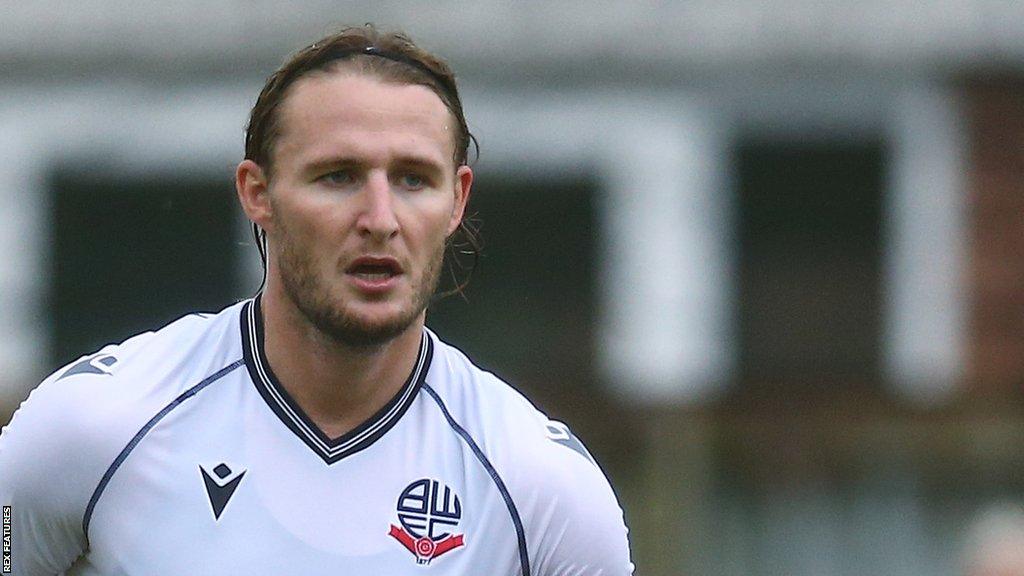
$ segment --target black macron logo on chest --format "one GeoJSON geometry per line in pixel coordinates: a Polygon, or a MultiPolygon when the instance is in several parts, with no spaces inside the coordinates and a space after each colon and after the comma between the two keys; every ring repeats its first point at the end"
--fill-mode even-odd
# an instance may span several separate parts
{"type": "Polygon", "coordinates": [[[236,473],[225,463],[220,463],[212,469],[213,475],[201,465],[199,466],[215,519],[218,520],[246,472],[246,469],[236,473]]]}

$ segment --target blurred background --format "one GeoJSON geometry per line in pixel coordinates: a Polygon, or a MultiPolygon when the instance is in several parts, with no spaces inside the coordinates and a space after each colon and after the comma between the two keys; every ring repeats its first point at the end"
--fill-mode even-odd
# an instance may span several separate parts
{"type": "Polygon", "coordinates": [[[231,186],[249,110],[266,76],[290,53],[345,23],[405,28],[420,44],[447,57],[459,75],[469,123],[482,145],[471,209],[482,221],[486,253],[465,299],[451,298],[433,306],[427,324],[524,392],[552,417],[568,422],[601,462],[624,506],[638,575],[982,575],[997,547],[1024,551],[1024,124],[1024,3],[991,0],[584,2],[496,1],[264,1],[40,0],[0,4],[0,332],[0,423],[46,374],[79,356],[195,310],[216,310],[254,293],[260,265],[231,186]]]}

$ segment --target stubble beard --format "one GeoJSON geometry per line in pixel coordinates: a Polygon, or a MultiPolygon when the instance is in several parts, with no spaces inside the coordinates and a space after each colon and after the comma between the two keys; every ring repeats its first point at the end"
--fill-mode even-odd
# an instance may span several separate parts
{"type": "Polygon", "coordinates": [[[336,343],[349,348],[370,349],[382,346],[407,330],[426,308],[438,285],[445,247],[443,242],[435,249],[418,280],[412,278],[414,293],[407,307],[395,315],[381,319],[364,318],[352,311],[344,298],[333,294],[328,282],[317,274],[315,265],[292,239],[284,227],[279,227],[280,232],[278,258],[280,276],[285,293],[296,308],[317,331],[336,343]]]}

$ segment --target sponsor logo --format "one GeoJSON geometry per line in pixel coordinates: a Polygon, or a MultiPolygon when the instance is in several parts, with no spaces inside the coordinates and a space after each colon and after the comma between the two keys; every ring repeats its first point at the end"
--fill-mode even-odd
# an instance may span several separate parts
{"type": "Polygon", "coordinates": [[[462,513],[461,502],[453,490],[436,480],[424,478],[411,483],[402,491],[397,504],[397,517],[399,525],[391,524],[389,534],[415,556],[417,564],[427,565],[436,558],[465,545],[464,535],[454,533],[460,522],[462,513]]]}

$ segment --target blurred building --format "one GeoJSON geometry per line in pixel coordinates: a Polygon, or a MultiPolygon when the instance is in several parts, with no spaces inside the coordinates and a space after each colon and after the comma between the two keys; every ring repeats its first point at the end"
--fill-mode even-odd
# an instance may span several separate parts
{"type": "Polygon", "coordinates": [[[956,575],[958,543],[971,514],[991,500],[1024,500],[1024,97],[1024,4],[992,1],[655,3],[440,1],[417,7],[397,2],[55,2],[48,0],[0,7],[0,231],[6,256],[0,264],[0,405],[11,411],[40,377],[78,356],[196,309],[217,309],[256,290],[260,271],[230,184],[249,110],[266,75],[288,54],[340,24],[368,22],[404,28],[425,46],[449,57],[461,78],[470,126],[483,144],[473,202],[488,248],[467,300],[450,299],[433,308],[427,323],[527,392],[551,415],[570,422],[603,463],[625,504],[640,574],[956,575]]]}

